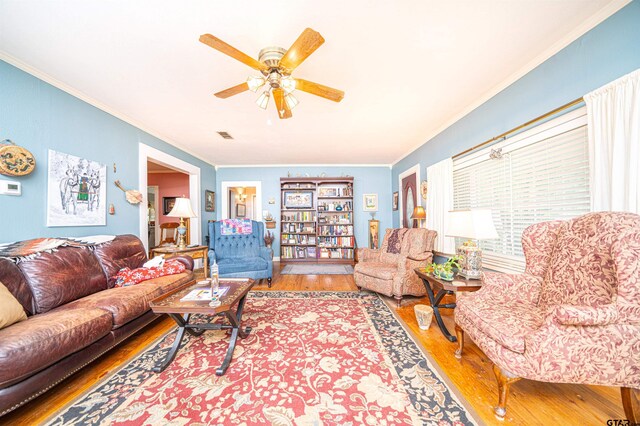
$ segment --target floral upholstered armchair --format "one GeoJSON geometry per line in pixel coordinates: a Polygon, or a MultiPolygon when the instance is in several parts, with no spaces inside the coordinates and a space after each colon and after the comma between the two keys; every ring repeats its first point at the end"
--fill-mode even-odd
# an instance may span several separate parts
{"type": "Polygon", "coordinates": [[[474,293],[469,293],[458,299],[455,316],[459,345],[456,356],[462,355],[464,333],[468,334],[493,362],[499,390],[499,401],[494,413],[501,418],[505,415],[509,385],[521,378],[549,382],[621,386],[624,410],[630,420],[634,420],[631,402],[631,388],[640,389],[640,216],[630,213],[601,212],[588,214],[569,221],[554,221],[529,226],[522,235],[522,243],[526,259],[526,273],[517,275],[485,273],[482,288],[474,293]]]}
{"type": "Polygon", "coordinates": [[[418,228],[414,229],[401,229],[387,229],[380,250],[375,250],[364,248],[358,249],[358,262],[354,270],[354,277],[356,285],[360,288],[374,291],[395,298],[400,306],[402,296],[407,295],[423,296],[427,293],[419,277],[414,273],[414,268],[422,266],[432,261],[434,241],[437,235],[436,231],[418,228]]]}

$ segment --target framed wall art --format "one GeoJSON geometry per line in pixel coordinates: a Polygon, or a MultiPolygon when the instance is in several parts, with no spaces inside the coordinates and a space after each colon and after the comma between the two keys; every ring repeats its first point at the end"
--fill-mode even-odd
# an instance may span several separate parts
{"type": "Polygon", "coordinates": [[[244,204],[236,204],[236,217],[240,218],[244,218],[246,215],[246,205],[244,204]]]}
{"type": "Polygon", "coordinates": [[[168,215],[173,208],[175,204],[176,200],[177,197],[173,196],[174,197],[163,197],[163,215],[168,215]]]}
{"type": "Polygon", "coordinates": [[[47,215],[47,226],[51,227],[60,226],[106,226],[106,180],[107,174],[105,165],[90,160],[59,152],[49,149],[47,215]]]}
{"type": "Polygon", "coordinates": [[[215,212],[215,192],[207,190],[205,190],[205,211],[208,212],[215,212]]]}
{"type": "Polygon", "coordinates": [[[314,191],[285,191],[283,194],[283,204],[284,208],[293,209],[312,209],[313,205],[314,191]]]}
{"type": "Polygon", "coordinates": [[[399,198],[399,192],[397,191],[393,193],[392,206],[393,211],[397,211],[398,210],[399,198]]]}
{"type": "Polygon", "coordinates": [[[376,194],[364,194],[363,197],[363,210],[366,211],[371,211],[373,212],[378,211],[378,195],[376,194]]]}

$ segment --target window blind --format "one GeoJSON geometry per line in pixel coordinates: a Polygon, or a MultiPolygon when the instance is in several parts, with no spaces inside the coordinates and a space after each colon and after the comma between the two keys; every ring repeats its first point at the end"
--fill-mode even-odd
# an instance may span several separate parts
{"type": "MultiPolygon", "coordinates": [[[[525,228],[532,224],[551,220],[572,218],[588,212],[590,207],[588,147],[585,109],[581,108],[479,152],[454,160],[454,209],[487,208],[492,210],[494,222],[499,239],[480,241],[480,246],[483,250],[483,262],[485,267],[510,272],[520,272],[524,270],[524,256],[520,239],[525,228]]],[[[462,240],[458,238],[456,245],[461,244],[462,240]]]]}

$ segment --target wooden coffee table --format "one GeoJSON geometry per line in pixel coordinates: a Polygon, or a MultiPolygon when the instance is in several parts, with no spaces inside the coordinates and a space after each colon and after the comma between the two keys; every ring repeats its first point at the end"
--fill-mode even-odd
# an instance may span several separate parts
{"type": "Polygon", "coordinates": [[[155,373],[162,372],[174,359],[182,343],[185,331],[194,336],[200,336],[205,330],[232,330],[227,352],[222,364],[216,371],[216,375],[220,376],[225,373],[232,359],[238,337],[245,339],[251,331],[251,327],[241,328],[242,313],[248,293],[255,283],[254,279],[236,279],[228,278],[220,280],[220,288],[229,287],[228,291],[220,298],[221,305],[216,307],[209,307],[209,301],[181,301],[180,299],[196,288],[210,288],[209,285],[203,285],[192,282],[186,284],[168,293],[157,298],[150,302],[151,309],[157,314],[164,313],[171,317],[177,324],[179,328],[173,345],[167,354],[165,360],[152,369],[155,373]],[[229,324],[218,323],[214,324],[209,323],[195,324],[189,322],[192,314],[198,314],[207,315],[212,317],[223,316],[227,318],[229,324]],[[235,311],[231,308],[237,304],[235,311]]]}
{"type": "Polygon", "coordinates": [[[457,342],[457,337],[452,335],[448,330],[443,321],[439,310],[442,308],[455,309],[456,303],[440,304],[440,302],[445,295],[450,295],[459,292],[478,291],[482,285],[482,280],[471,280],[461,277],[455,277],[453,281],[449,281],[443,280],[425,272],[423,268],[415,268],[414,271],[422,280],[426,290],[437,323],[442,333],[450,342],[457,342]],[[437,289],[437,294],[433,294],[437,289]]]}

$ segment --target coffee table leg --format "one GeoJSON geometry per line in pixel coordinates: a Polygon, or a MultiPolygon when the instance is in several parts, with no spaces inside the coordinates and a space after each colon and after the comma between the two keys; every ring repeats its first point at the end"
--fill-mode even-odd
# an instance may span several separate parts
{"type": "Polygon", "coordinates": [[[426,279],[422,279],[424,285],[432,308],[434,312],[434,316],[439,327],[442,333],[448,340],[452,342],[456,342],[457,338],[450,333],[446,327],[442,319],[439,309],[440,307],[447,308],[455,308],[455,304],[451,304],[439,305],[439,304],[442,299],[447,293],[445,290],[440,290],[435,297],[433,291],[430,284],[426,279]]]}
{"type": "Polygon", "coordinates": [[[185,326],[188,322],[191,314],[186,314],[182,317],[176,314],[169,314],[174,320],[178,325],[178,330],[172,347],[167,354],[164,361],[160,364],[152,368],[152,371],[159,373],[165,370],[168,366],[174,359],[182,343],[182,342],[186,328],[185,326]]]}
{"type": "Polygon", "coordinates": [[[245,338],[248,336],[251,331],[251,327],[246,327],[242,330],[241,325],[242,313],[246,299],[246,295],[239,301],[237,310],[235,315],[231,312],[225,312],[225,315],[233,327],[228,349],[222,364],[216,371],[216,375],[220,376],[224,375],[229,366],[233,356],[238,337],[245,338]]]}

